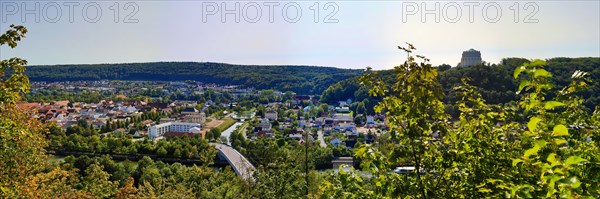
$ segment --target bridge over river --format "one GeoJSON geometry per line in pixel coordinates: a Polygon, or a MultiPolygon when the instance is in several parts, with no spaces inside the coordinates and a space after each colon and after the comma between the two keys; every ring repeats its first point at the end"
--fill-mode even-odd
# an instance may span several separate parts
{"type": "Polygon", "coordinates": [[[236,150],[230,146],[222,144],[215,143],[211,143],[219,152],[219,156],[225,159],[231,166],[237,175],[241,177],[245,180],[254,180],[253,175],[255,168],[243,155],[236,150]]]}

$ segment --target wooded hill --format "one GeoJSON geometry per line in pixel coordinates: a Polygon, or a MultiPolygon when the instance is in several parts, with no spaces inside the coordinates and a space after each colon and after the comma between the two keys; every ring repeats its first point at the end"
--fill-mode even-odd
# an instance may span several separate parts
{"type": "Polygon", "coordinates": [[[224,85],[239,85],[261,89],[277,89],[283,91],[291,91],[301,94],[320,94],[331,84],[359,75],[362,70],[353,70],[328,67],[277,65],[237,65],[221,63],[201,62],[155,62],[151,63],[98,64],[82,65],[54,65],[28,66],[26,72],[31,81],[47,81],[51,82],[60,81],[103,80],[137,80],[160,81],[176,81],[193,80],[224,85]]]}

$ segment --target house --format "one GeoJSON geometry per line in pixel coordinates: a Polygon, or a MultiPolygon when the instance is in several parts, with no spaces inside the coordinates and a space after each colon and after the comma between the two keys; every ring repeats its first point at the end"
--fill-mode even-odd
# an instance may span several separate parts
{"type": "Polygon", "coordinates": [[[356,127],[354,123],[342,123],[340,124],[339,125],[339,130],[344,131],[356,131],[356,127]]]}
{"type": "Polygon", "coordinates": [[[323,122],[321,121],[314,121],[313,124],[313,128],[321,128],[323,126],[323,122]]]}
{"type": "Polygon", "coordinates": [[[353,119],[351,115],[346,113],[347,114],[338,113],[333,115],[334,123],[353,123],[353,119]]]}
{"type": "Polygon", "coordinates": [[[295,97],[294,95],[293,101],[297,104],[302,103],[304,101],[308,101],[312,98],[310,96],[306,95],[296,95],[295,97]]]}
{"type": "Polygon", "coordinates": [[[126,133],[127,130],[123,128],[119,128],[113,131],[115,133],[126,133]]]}
{"type": "Polygon", "coordinates": [[[303,108],[303,110],[305,113],[310,111],[311,106],[307,106],[303,108]]]}
{"type": "Polygon", "coordinates": [[[270,120],[277,120],[278,114],[277,112],[273,110],[270,110],[265,113],[265,117],[270,120]]]}
{"type": "Polygon", "coordinates": [[[339,158],[332,160],[333,168],[336,169],[343,165],[347,165],[348,166],[353,167],[354,165],[353,157],[339,157],[339,158]]]}
{"type": "Polygon", "coordinates": [[[129,107],[124,107],[123,110],[124,111],[128,113],[133,113],[137,111],[137,110],[136,108],[132,106],[127,106],[129,107]]]}
{"type": "Polygon", "coordinates": [[[53,105],[58,108],[67,107],[69,103],[69,101],[67,100],[62,100],[64,101],[59,101],[53,102],[53,105]]]}
{"type": "Polygon", "coordinates": [[[331,145],[334,146],[338,146],[342,143],[340,139],[336,138],[335,138],[331,140],[331,145]]]}
{"type": "Polygon", "coordinates": [[[325,122],[325,126],[330,126],[330,127],[334,125],[334,119],[328,118],[324,120],[325,122]]]}
{"type": "Polygon", "coordinates": [[[168,108],[169,106],[169,104],[167,103],[156,103],[156,102],[154,103],[150,102],[152,103],[147,103],[147,106],[153,108],[155,108],[161,110],[165,108],[168,108]]]}
{"type": "Polygon", "coordinates": [[[259,131],[255,134],[258,136],[266,136],[273,137],[274,135],[272,132],[268,131],[261,131],[263,130],[259,131]]]}
{"type": "Polygon", "coordinates": [[[303,136],[302,134],[292,134],[288,135],[290,137],[288,138],[302,140],[303,136]]]}
{"type": "Polygon", "coordinates": [[[293,135],[294,134],[304,134],[305,130],[304,132],[304,129],[300,128],[296,128],[298,129],[292,130],[293,135]]]}
{"type": "Polygon", "coordinates": [[[94,128],[98,128],[99,129],[103,127],[106,123],[106,121],[99,120],[95,120],[92,124],[93,124],[94,128]]]}
{"type": "MultiPolygon", "coordinates": [[[[288,135],[290,139],[295,139],[299,140],[299,143],[304,143],[305,139],[304,141],[304,134],[298,133],[294,133],[296,134],[292,134],[288,135]]],[[[314,141],[314,137],[309,135],[308,136],[308,140],[310,141],[314,141]]]]}
{"type": "Polygon", "coordinates": [[[199,111],[197,109],[193,108],[186,108],[180,112],[182,113],[180,114],[186,115],[195,114],[199,114],[199,111]]]}
{"type": "Polygon", "coordinates": [[[197,113],[185,114],[183,118],[184,123],[185,122],[194,123],[204,124],[206,121],[206,117],[204,112],[200,112],[202,113],[197,113]]]}
{"type": "Polygon", "coordinates": [[[375,124],[375,120],[373,116],[367,116],[366,119],[366,124],[370,125],[374,125],[375,124]]]}
{"type": "Polygon", "coordinates": [[[347,135],[349,138],[352,137],[356,137],[358,136],[358,132],[355,130],[347,130],[345,131],[347,135]]]}
{"type": "Polygon", "coordinates": [[[343,106],[345,107],[336,107],[335,109],[337,113],[350,113],[350,111],[349,107],[343,106]]]}
{"type": "Polygon", "coordinates": [[[298,126],[300,127],[304,127],[306,124],[306,120],[302,119],[300,120],[298,120],[298,126]]]}
{"type": "Polygon", "coordinates": [[[268,119],[267,118],[264,118],[260,120],[262,121],[256,126],[261,128],[261,130],[266,130],[266,131],[270,130],[272,126],[268,119]]]}
{"type": "Polygon", "coordinates": [[[160,124],[172,122],[176,122],[176,119],[174,118],[160,118],[159,122],[160,124]]]}

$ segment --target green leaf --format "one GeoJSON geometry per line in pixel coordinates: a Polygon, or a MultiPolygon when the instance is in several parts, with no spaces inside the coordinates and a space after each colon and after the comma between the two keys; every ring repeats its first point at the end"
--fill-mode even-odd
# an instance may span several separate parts
{"type": "Polygon", "coordinates": [[[564,144],[568,142],[564,139],[555,139],[554,141],[556,145],[560,145],[559,146],[564,144]]]}
{"type": "Polygon", "coordinates": [[[523,89],[531,84],[528,80],[523,80],[521,81],[520,81],[517,93],[521,92],[523,89]]]}
{"type": "Polygon", "coordinates": [[[527,69],[523,66],[519,66],[521,67],[517,67],[514,72],[513,77],[514,75],[514,79],[517,79],[520,73],[521,73],[525,70],[527,69]]]}
{"type": "Polygon", "coordinates": [[[555,127],[554,125],[552,136],[567,136],[568,134],[568,130],[566,126],[562,125],[556,125],[555,127]]]}
{"type": "Polygon", "coordinates": [[[570,165],[578,164],[582,162],[586,162],[587,160],[582,158],[578,156],[571,156],[565,160],[565,164],[570,165]]]}
{"type": "Polygon", "coordinates": [[[561,181],[558,182],[565,184],[572,186],[570,187],[575,189],[578,188],[581,184],[581,182],[577,179],[578,178],[574,176],[566,179],[559,180],[561,181]]]}
{"type": "Polygon", "coordinates": [[[513,159],[512,164],[513,167],[519,164],[520,163],[525,162],[521,159],[513,159]]]}
{"type": "Polygon", "coordinates": [[[541,67],[545,65],[546,65],[546,61],[540,59],[536,59],[529,63],[529,66],[534,67],[541,67]]]}
{"type": "Polygon", "coordinates": [[[536,117],[532,117],[528,123],[527,122],[527,126],[530,132],[531,131],[535,131],[536,128],[538,124],[541,120],[540,118],[536,117]]]}
{"type": "Polygon", "coordinates": [[[376,184],[377,187],[382,187],[382,183],[379,181],[377,181],[376,184]]]}
{"type": "Polygon", "coordinates": [[[524,156],[527,158],[534,154],[535,154],[542,148],[540,147],[536,145],[537,146],[531,147],[533,148],[528,149],[524,152],[524,156]]]}
{"type": "Polygon", "coordinates": [[[554,153],[550,153],[552,154],[549,154],[546,160],[551,163],[557,162],[556,161],[556,154],[554,153]]]}
{"type": "Polygon", "coordinates": [[[544,108],[547,110],[551,110],[557,107],[564,106],[565,106],[565,104],[561,102],[555,101],[547,101],[549,102],[545,102],[544,108]]]}
{"type": "Polygon", "coordinates": [[[544,69],[538,69],[536,70],[535,70],[534,74],[534,78],[541,77],[552,77],[552,74],[547,71],[544,69]]]}
{"type": "Polygon", "coordinates": [[[485,188],[480,188],[479,187],[478,192],[485,193],[490,193],[493,191],[491,189],[485,188]]]}
{"type": "Polygon", "coordinates": [[[537,146],[541,148],[545,146],[547,143],[546,141],[542,140],[538,140],[534,142],[535,146],[537,146]]]}

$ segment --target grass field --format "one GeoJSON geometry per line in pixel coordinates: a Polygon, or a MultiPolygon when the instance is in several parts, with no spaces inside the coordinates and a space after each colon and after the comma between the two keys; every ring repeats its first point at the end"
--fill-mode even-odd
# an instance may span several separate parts
{"type": "Polygon", "coordinates": [[[226,117],[224,118],[222,123],[216,127],[214,128],[216,128],[221,132],[225,131],[227,129],[232,126],[232,125],[236,123],[236,120],[233,119],[229,117],[226,117]]]}

